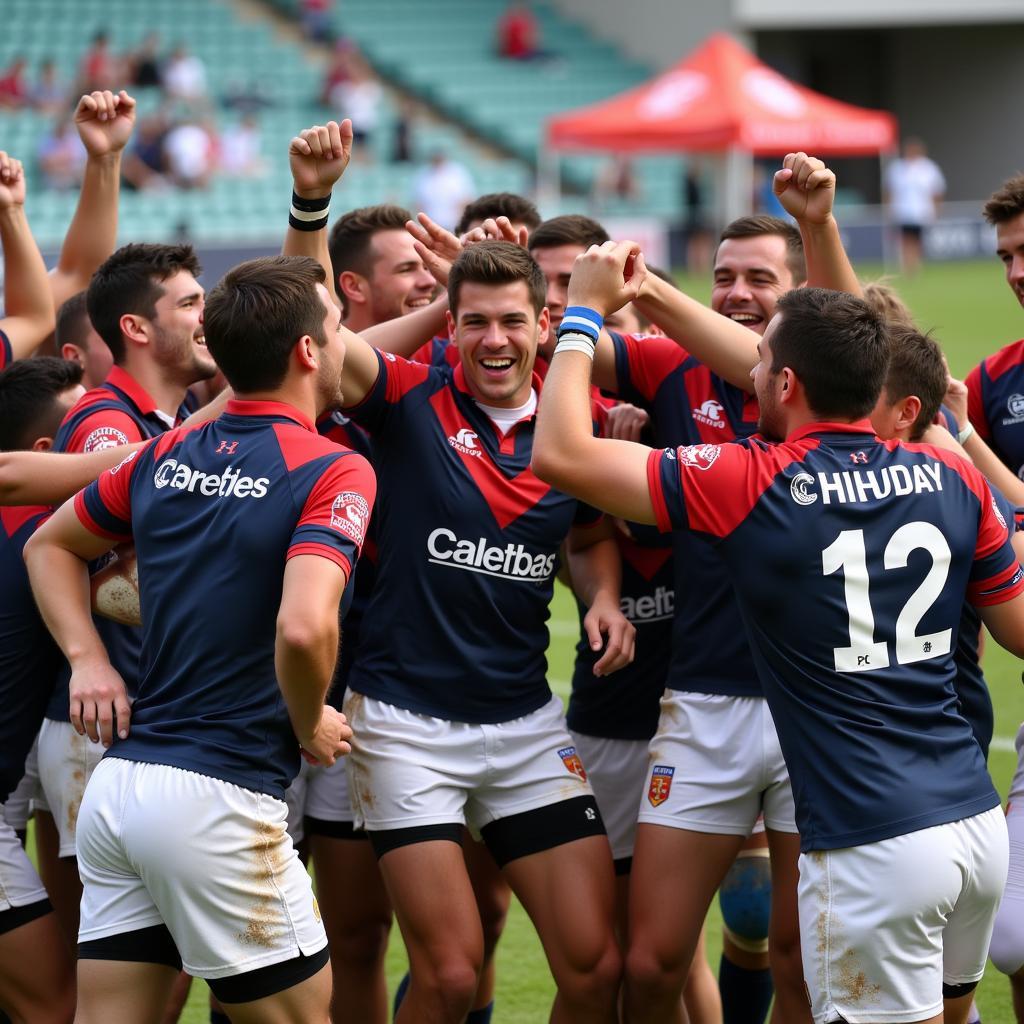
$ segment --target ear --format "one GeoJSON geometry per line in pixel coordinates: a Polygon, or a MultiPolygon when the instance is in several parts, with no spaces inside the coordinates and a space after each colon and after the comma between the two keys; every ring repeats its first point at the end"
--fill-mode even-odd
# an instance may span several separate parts
{"type": "Polygon", "coordinates": [[[791,368],[787,367],[783,367],[778,376],[780,382],[779,387],[779,398],[782,403],[788,403],[794,401],[799,391],[799,382],[791,368]]]}
{"type": "Polygon", "coordinates": [[[541,311],[538,320],[538,328],[539,332],[538,345],[543,347],[547,342],[551,333],[550,314],[546,305],[541,311]]]}
{"type": "Polygon", "coordinates": [[[62,358],[68,361],[76,363],[81,366],[84,366],[84,355],[81,349],[77,345],[70,343],[64,343],[61,347],[60,353],[62,358]]]}
{"type": "Polygon", "coordinates": [[[42,437],[35,440],[30,449],[35,452],[46,452],[51,450],[53,446],[53,437],[42,437]]]}
{"type": "Polygon", "coordinates": [[[365,277],[352,271],[343,271],[338,277],[338,286],[339,294],[343,294],[348,303],[365,304],[369,301],[369,283],[365,277]]]}
{"type": "Polygon", "coordinates": [[[456,333],[456,322],[450,310],[446,309],[445,312],[446,321],[449,338],[453,343],[455,341],[456,333]]]}
{"type": "Polygon", "coordinates": [[[902,400],[899,404],[898,418],[895,425],[896,429],[900,431],[907,430],[912,427],[920,413],[922,404],[920,398],[915,395],[909,395],[902,400]]]}
{"type": "Polygon", "coordinates": [[[303,335],[296,343],[293,351],[301,368],[306,371],[316,371],[319,365],[318,354],[319,348],[313,338],[309,335],[303,335]]]}
{"type": "Polygon", "coordinates": [[[149,320],[136,314],[127,313],[121,316],[119,324],[123,338],[140,345],[148,344],[150,340],[149,333],[149,320]]]}

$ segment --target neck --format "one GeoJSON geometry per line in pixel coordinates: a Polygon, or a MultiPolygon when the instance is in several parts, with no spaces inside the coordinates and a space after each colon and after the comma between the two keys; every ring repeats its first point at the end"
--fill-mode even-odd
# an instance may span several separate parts
{"type": "Polygon", "coordinates": [[[148,360],[127,358],[120,367],[126,372],[150,395],[159,410],[171,416],[176,414],[186,395],[187,387],[168,379],[160,367],[148,360]]]}
{"type": "Polygon", "coordinates": [[[280,403],[291,406],[315,423],[319,417],[325,410],[319,407],[316,397],[311,390],[300,385],[290,385],[287,381],[279,387],[267,391],[241,392],[236,392],[235,397],[244,401],[273,402],[280,403]]]}
{"type": "Polygon", "coordinates": [[[367,307],[365,306],[350,305],[348,314],[343,321],[343,326],[354,333],[359,333],[369,328],[377,326],[377,322],[367,307]]]}

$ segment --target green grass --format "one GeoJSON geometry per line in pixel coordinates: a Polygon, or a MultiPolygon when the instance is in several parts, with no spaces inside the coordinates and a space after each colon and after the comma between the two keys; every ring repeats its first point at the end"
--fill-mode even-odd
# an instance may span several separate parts
{"type": "MultiPolygon", "coordinates": [[[[905,282],[896,277],[892,281],[916,314],[922,326],[933,329],[946,350],[952,370],[961,377],[986,354],[1024,334],[1024,315],[1003,280],[996,260],[989,263],[949,264],[927,267],[917,279],[905,282]]],[[[536,1024],[546,1019],[553,993],[552,982],[539,944],[523,911],[515,904],[498,955],[498,983],[495,1024],[536,1024]]],[[[990,759],[992,774],[1002,795],[1006,793],[1015,765],[1013,751],[1005,749],[1024,716],[1024,690],[1020,681],[1021,664],[989,642],[984,660],[995,706],[997,741],[990,759]]],[[[1013,1024],[1007,980],[991,967],[979,991],[979,1003],[985,1024],[1013,1024]]],[[[550,678],[554,689],[567,698],[566,682],[571,676],[572,641],[561,635],[554,638],[549,653],[550,678]]],[[[206,986],[196,982],[183,1018],[186,1024],[198,1024],[206,1020],[206,986]]],[[[396,928],[389,953],[388,970],[392,989],[405,969],[404,951],[396,928]]],[[[720,917],[715,903],[709,916],[708,941],[710,961],[716,970],[720,948],[720,917]]],[[[553,608],[553,621],[567,624],[575,621],[574,609],[566,593],[559,586],[553,608]]],[[[694,296],[706,300],[710,289],[707,280],[683,280],[683,284],[694,296]]],[[[865,279],[878,275],[870,268],[861,268],[865,279]]]]}

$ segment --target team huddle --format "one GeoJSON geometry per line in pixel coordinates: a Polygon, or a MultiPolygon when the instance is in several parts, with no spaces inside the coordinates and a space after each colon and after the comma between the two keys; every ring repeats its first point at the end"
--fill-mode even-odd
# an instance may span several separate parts
{"type": "MultiPolygon", "coordinates": [[[[352,154],[351,122],[307,128],[289,144],[293,191],[282,254],[236,265],[207,294],[190,246],[135,243],[116,249],[118,157],[132,130],[135,103],[124,93],[83,96],[75,117],[89,156],[81,199],[56,270],[48,276],[24,217],[24,180],[17,162],[0,153],[0,236],[6,267],[0,382],[0,540],[6,585],[0,601],[0,682],[7,701],[0,769],[0,1006],[16,1021],[174,1021],[193,976],[209,982],[212,1022],[387,1022],[391,1009],[383,963],[393,916],[410,960],[395,1002],[395,1021],[482,1024],[494,1014],[495,954],[513,892],[536,928],[556,985],[552,1022],[658,1024],[967,1022],[990,953],[1024,1007],[1024,799],[1003,812],[986,766],[994,713],[979,661],[981,632],[1024,659],[1024,340],[994,353],[961,384],[891,289],[858,281],[832,215],[836,176],[817,158],[790,153],[773,185],[791,220],[744,216],[721,233],[709,309],[586,216],[541,217],[529,199],[501,193],[472,202],[454,230],[391,205],[350,210],[329,225],[330,200],[352,154]],[[581,626],[568,709],[547,686],[548,620],[556,575],[575,595],[581,626]],[[718,892],[725,926],[718,981],[703,954],[703,921],[718,892]],[[34,814],[39,872],[22,849],[28,813],[34,814]]],[[[1009,283],[1024,306],[1024,177],[1006,181],[986,206],[1009,283]]],[[[1024,766],[1010,796],[1024,798],[1024,766]]]]}

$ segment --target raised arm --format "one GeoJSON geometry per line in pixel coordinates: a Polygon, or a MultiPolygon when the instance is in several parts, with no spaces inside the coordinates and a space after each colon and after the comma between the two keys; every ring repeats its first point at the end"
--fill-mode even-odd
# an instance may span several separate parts
{"type": "MultiPolygon", "coordinates": [[[[328,206],[334,184],[340,179],[351,157],[352,141],[351,121],[346,119],[339,124],[333,121],[306,129],[292,139],[288,150],[293,182],[293,202],[283,249],[283,255],[303,255],[315,258],[325,270],[327,289],[337,304],[337,298],[328,246],[328,206]]],[[[339,326],[346,343],[346,355],[342,377],[342,389],[347,407],[359,404],[371,390],[378,377],[379,367],[375,350],[359,335],[339,326]]]]}
{"type": "MultiPolygon", "coordinates": [[[[647,481],[648,447],[633,442],[593,437],[590,403],[591,372],[594,342],[575,332],[559,340],[542,392],[534,444],[532,467],[537,476],[561,490],[628,521],[654,524],[656,519],[647,481]]],[[[593,247],[576,259],[569,287],[569,306],[581,307],[594,313],[594,341],[604,316],[634,299],[646,273],[638,246],[632,242],[607,243],[593,247]]],[[[560,333],[567,334],[564,322],[560,333]]]]}
{"type": "Polygon", "coordinates": [[[107,91],[96,91],[81,97],[74,114],[75,125],[88,155],[77,208],[64,240],[57,265],[49,276],[55,310],[73,295],[87,288],[93,273],[114,252],[117,237],[119,189],[122,153],[131,135],[136,120],[136,101],[122,90],[117,94],[107,91]]]}
{"type": "Polygon", "coordinates": [[[124,459],[128,453],[144,446],[145,442],[139,442],[130,445],[113,447],[84,454],[23,451],[0,452],[0,506],[35,505],[56,505],[65,501],[99,476],[104,470],[112,468],[124,459]]]}
{"type": "MultiPolygon", "coordinates": [[[[4,300],[5,316],[0,321],[0,327],[10,343],[12,360],[28,357],[55,328],[55,313],[44,262],[30,230],[24,207],[25,197],[25,178],[21,162],[0,151],[0,240],[4,261],[4,300]]],[[[4,361],[0,353],[0,367],[4,361]]]]}

